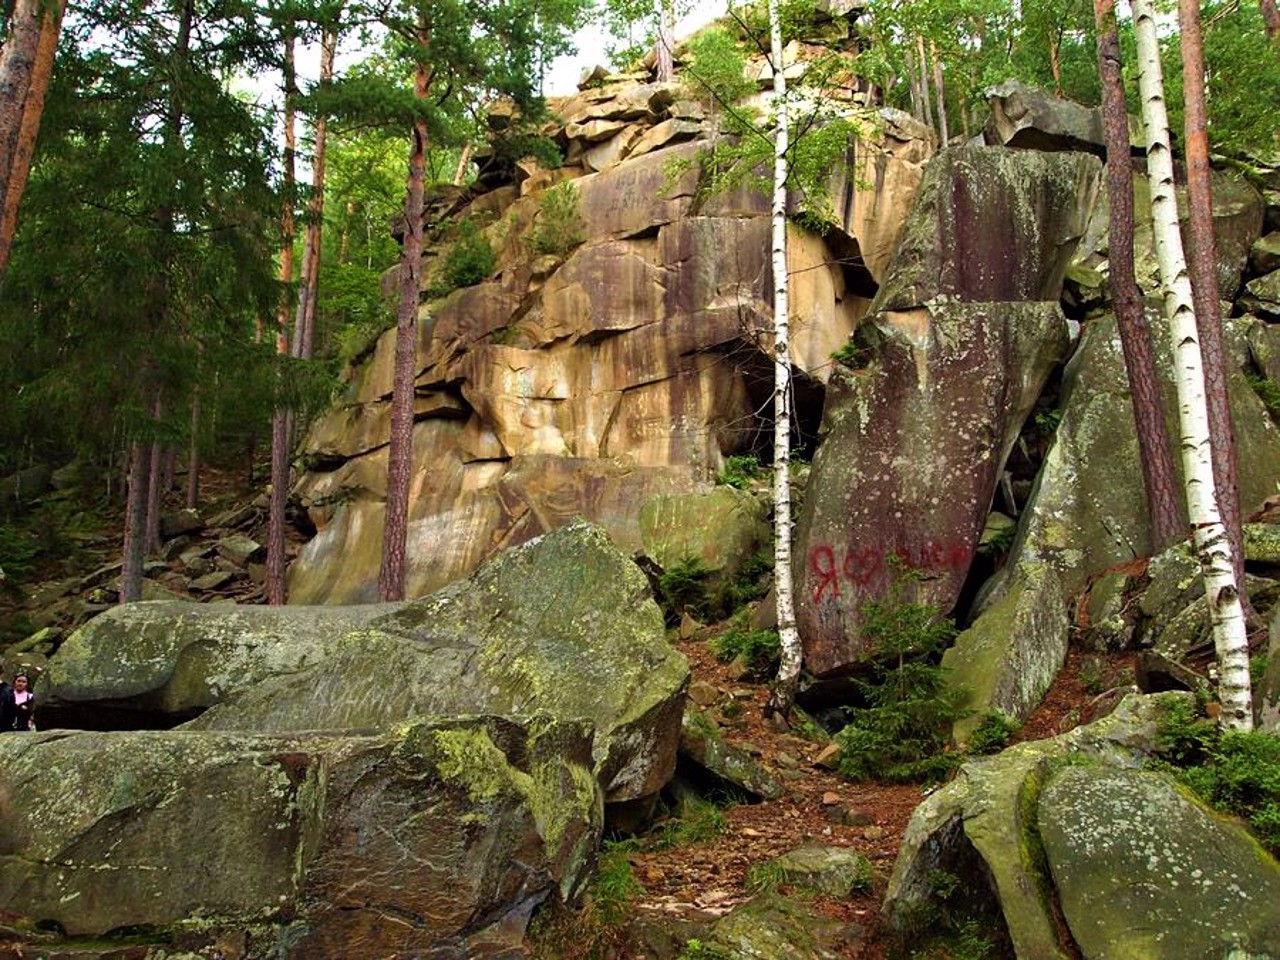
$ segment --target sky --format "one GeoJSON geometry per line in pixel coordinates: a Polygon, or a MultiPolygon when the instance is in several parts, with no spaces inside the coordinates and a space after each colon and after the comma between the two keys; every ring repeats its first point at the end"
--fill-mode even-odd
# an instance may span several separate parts
{"type": "MultiPolygon", "coordinates": [[[[610,40],[599,26],[588,26],[575,35],[576,54],[560,57],[553,62],[544,84],[544,93],[549,96],[567,95],[576,92],[578,79],[583,69],[598,64],[608,66],[608,58],[605,52],[610,40]]],[[[679,21],[677,28],[677,40],[682,39],[723,13],[726,8],[725,0],[710,0],[700,4],[697,9],[679,21]]]]}

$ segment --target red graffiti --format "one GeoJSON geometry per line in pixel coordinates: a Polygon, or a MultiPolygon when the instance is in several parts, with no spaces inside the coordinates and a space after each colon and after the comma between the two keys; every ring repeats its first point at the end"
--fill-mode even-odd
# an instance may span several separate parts
{"type": "Polygon", "coordinates": [[[813,602],[821,602],[825,595],[837,600],[841,595],[841,580],[861,588],[887,576],[891,559],[909,569],[926,573],[939,573],[950,570],[963,570],[971,563],[973,546],[965,542],[945,542],[930,539],[916,544],[885,546],[848,547],[841,550],[828,544],[816,544],[808,550],[808,567],[816,581],[811,594],[813,602]]]}

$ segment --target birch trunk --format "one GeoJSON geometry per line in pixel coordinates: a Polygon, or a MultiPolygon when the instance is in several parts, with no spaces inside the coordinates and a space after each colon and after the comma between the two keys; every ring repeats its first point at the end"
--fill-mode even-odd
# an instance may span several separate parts
{"type": "Polygon", "coordinates": [[[1110,268],[1109,283],[1129,383],[1152,535],[1152,549],[1157,552],[1184,538],[1185,529],[1179,508],[1175,467],[1159,392],[1152,339],[1142,296],[1135,277],[1133,251],[1134,225],[1134,203],[1128,115],[1122,77],[1122,62],[1113,0],[1095,0],[1095,10],[1110,212],[1110,268]]]}
{"type": "Polygon", "coordinates": [[[1175,382],[1177,388],[1186,499],[1204,580],[1219,667],[1219,695],[1222,725],[1239,730],[1252,730],[1252,710],[1246,633],[1239,587],[1236,582],[1230,541],[1218,510],[1212,462],[1209,420],[1201,353],[1190,282],[1179,229],[1172,156],[1156,27],[1152,0],[1132,0],[1139,64],[1139,89],[1146,135],[1155,245],[1163,289],[1164,309],[1172,330],[1175,349],[1175,382]]]}
{"type": "MultiPolygon", "coordinates": [[[[406,226],[401,257],[399,303],[395,349],[392,408],[383,548],[378,587],[380,601],[404,600],[406,586],[406,545],[412,453],[412,439],[417,316],[420,294],[420,278],[422,257],[425,162],[429,134],[425,120],[417,119],[413,128],[405,209],[406,226]]],[[[415,96],[424,100],[429,94],[429,76],[426,64],[419,62],[415,75],[415,96]]],[[[425,47],[428,39],[423,27],[420,32],[420,43],[425,47]]]]}
{"type": "MultiPolygon", "coordinates": [[[[1205,89],[1206,78],[1198,0],[1179,0],[1180,39],[1184,82],[1184,133],[1187,174],[1189,264],[1198,330],[1200,336],[1212,447],[1213,466],[1218,506],[1231,543],[1235,580],[1244,592],[1245,579],[1236,446],[1228,394],[1226,353],[1223,339],[1214,224],[1205,89]]],[[[1248,612],[1248,595],[1242,591],[1242,603],[1248,612]]]]}
{"type": "Polygon", "coordinates": [[[776,115],[772,209],[772,266],[774,286],[774,456],[773,493],[775,546],[774,581],[781,659],[778,675],[766,708],[767,713],[783,717],[790,711],[798,685],[803,658],[802,647],[796,624],[792,569],[792,538],[790,482],[791,361],[789,347],[789,292],[786,203],[788,174],[788,112],[778,0],[769,0],[768,7],[774,75],[774,109],[776,115]]]}
{"type": "Polygon", "coordinates": [[[930,50],[933,61],[934,90],[936,98],[938,119],[942,146],[946,146],[949,141],[948,117],[947,117],[942,63],[938,55],[936,46],[931,41],[930,50]]]}

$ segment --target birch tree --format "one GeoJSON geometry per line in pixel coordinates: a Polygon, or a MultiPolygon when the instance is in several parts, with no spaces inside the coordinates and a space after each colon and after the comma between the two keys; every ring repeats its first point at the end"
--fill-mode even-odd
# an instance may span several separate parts
{"type": "Polygon", "coordinates": [[[789,712],[796,692],[803,660],[802,646],[796,624],[792,568],[792,530],[790,484],[790,427],[792,392],[789,335],[789,286],[787,248],[787,188],[789,180],[789,123],[786,80],[778,0],[768,0],[770,55],[773,65],[774,155],[771,215],[771,247],[773,282],[774,376],[774,462],[773,491],[775,555],[774,560],[774,581],[780,648],[780,667],[766,710],[784,717],[789,712]]]}
{"type": "Polygon", "coordinates": [[[1128,116],[1123,85],[1121,51],[1113,0],[1095,0],[1098,54],[1107,158],[1106,167],[1109,197],[1110,287],[1129,383],[1151,528],[1153,549],[1158,551],[1183,538],[1184,533],[1177,497],[1176,473],[1159,393],[1152,338],[1134,268],[1134,199],[1128,116]]]}
{"type": "Polygon", "coordinates": [[[1173,162],[1156,25],[1152,0],[1133,0],[1134,31],[1138,49],[1139,89],[1146,138],[1154,237],[1163,293],[1164,312],[1172,330],[1186,500],[1203,577],[1219,667],[1219,698],[1222,707],[1221,722],[1230,729],[1252,730],[1252,711],[1247,641],[1240,589],[1235,577],[1231,544],[1219,511],[1214,480],[1208,410],[1200,342],[1189,275],[1182,246],[1176,202],[1173,162]]]}

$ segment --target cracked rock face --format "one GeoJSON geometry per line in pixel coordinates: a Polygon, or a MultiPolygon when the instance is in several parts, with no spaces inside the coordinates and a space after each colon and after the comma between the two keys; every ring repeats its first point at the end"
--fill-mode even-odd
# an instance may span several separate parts
{"type": "MultiPolygon", "coordinates": [[[[620,83],[584,92],[559,107],[567,164],[477,196],[456,212],[476,217],[498,256],[494,277],[424,304],[420,310],[408,550],[408,596],[420,596],[469,574],[486,558],[581,516],[603,526],[624,550],[641,548],[640,508],[655,497],[708,490],[729,455],[750,451],[766,425],[758,415],[771,390],[771,278],[768,199],[745,190],[700,197],[698,159],[709,131],[675,86],[620,83]],[[544,189],[564,179],[575,196],[583,241],[578,247],[539,256],[530,237],[543,218],[544,189]]],[[[788,269],[794,280],[791,348],[799,379],[819,395],[832,369],[830,358],[865,315],[932,151],[926,133],[902,122],[886,122],[882,134],[850,146],[846,167],[832,171],[833,220],[823,237],[792,225],[788,269]]],[[[394,335],[389,330],[351,371],[343,397],[313,428],[303,447],[313,466],[295,488],[319,530],[290,569],[289,597],[293,603],[361,603],[375,599],[384,511],[394,335]]]]}
{"type": "Polygon", "coordinates": [[[797,538],[797,612],[808,668],[818,675],[842,672],[870,652],[860,630],[862,604],[901,590],[903,597],[949,612],[958,598],[986,519],[1000,470],[1022,424],[1051,371],[1066,353],[1069,338],[1057,297],[1098,187],[1101,166],[1093,156],[1075,153],[1045,154],[975,146],[944,151],[931,165],[868,324],[858,332],[868,362],[833,376],[824,413],[824,438],[815,460],[797,538]]]}

